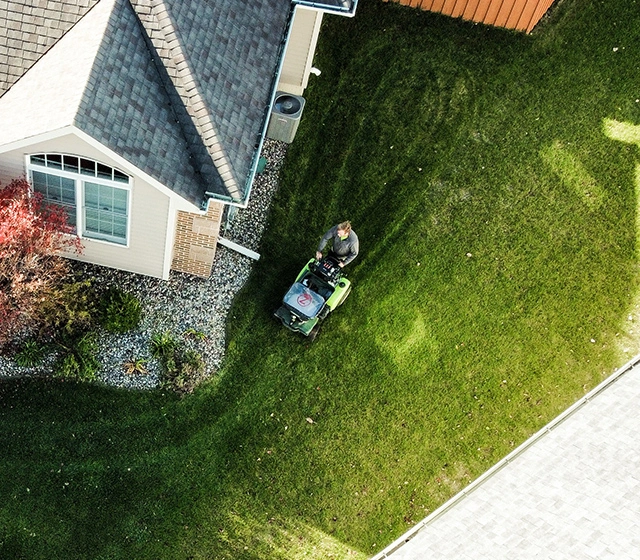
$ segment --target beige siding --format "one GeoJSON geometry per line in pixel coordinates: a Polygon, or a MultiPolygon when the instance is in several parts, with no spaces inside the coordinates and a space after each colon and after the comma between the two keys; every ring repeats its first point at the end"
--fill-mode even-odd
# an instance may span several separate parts
{"type": "Polygon", "coordinates": [[[7,158],[4,154],[0,154],[0,187],[7,184],[15,178],[25,176],[25,168],[24,159],[21,154],[16,157],[7,158]]]}
{"type": "Polygon", "coordinates": [[[277,89],[283,91],[301,96],[308,83],[309,72],[311,68],[322,21],[322,13],[314,10],[298,7],[295,12],[288,44],[284,59],[282,71],[277,89]]]}
{"type": "MultiPolygon", "coordinates": [[[[130,226],[127,247],[107,242],[83,239],[84,251],[82,255],[71,257],[84,261],[156,277],[165,277],[171,255],[166,250],[166,237],[174,235],[173,228],[168,231],[170,197],[139,177],[133,176],[129,202],[130,226]]],[[[28,147],[0,154],[0,179],[4,185],[11,179],[26,174],[26,156],[33,153],[44,152],[58,152],[79,155],[122,169],[123,168],[99,150],[72,134],[35,144],[28,147]]]]}
{"type": "Polygon", "coordinates": [[[138,273],[162,278],[164,274],[164,261],[171,256],[165,254],[165,240],[168,230],[169,198],[150,185],[138,179],[134,179],[130,197],[130,219],[129,242],[128,247],[123,247],[110,243],[85,239],[83,243],[85,247],[84,253],[76,258],[86,261],[98,263],[107,266],[138,273]]]}

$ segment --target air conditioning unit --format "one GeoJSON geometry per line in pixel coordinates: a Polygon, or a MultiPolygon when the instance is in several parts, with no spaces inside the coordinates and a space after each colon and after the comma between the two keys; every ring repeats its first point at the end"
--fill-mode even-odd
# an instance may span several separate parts
{"type": "Polygon", "coordinates": [[[274,100],[266,135],[269,138],[289,143],[293,142],[295,136],[298,128],[305,103],[305,98],[284,92],[278,91],[274,100]]]}

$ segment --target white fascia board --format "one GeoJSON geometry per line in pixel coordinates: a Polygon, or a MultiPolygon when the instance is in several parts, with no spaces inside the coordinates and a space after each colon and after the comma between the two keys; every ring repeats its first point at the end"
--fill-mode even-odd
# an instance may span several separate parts
{"type": "Polygon", "coordinates": [[[15,150],[19,150],[40,142],[45,142],[50,140],[54,140],[58,138],[74,132],[75,126],[69,125],[58,129],[13,141],[0,146],[0,154],[15,150]]]}
{"type": "Polygon", "coordinates": [[[201,209],[188,201],[173,191],[165,185],[124,158],[88,134],[74,126],[72,126],[73,133],[88,144],[100,151],[113,160],[125,171],[142,179],[170,198],[173,207],[177,210],[183,210],[189,212],[204,213],[201,209]]]}
{"type": "Polygon", "coordinates": [[[358,1],[359,0],[354,0],[353,5],[348,9],[329,5],[320,1],[316,2],[312,0],[293,0],[294,4],[316,10],[320,12],[349,17],[355,17],[358,1]]]}
{"type": "Polygon", "coordinates": [[[0,146],[0,154],[15,150],[23,149],[38,143],[54,140],[67,135],[72,134],[99,151],[112,160],[116,162],[119,167],[130,174],[139,177],[170,198],[176,210],[183,210],[188,212],[205,213],[206,211],[191,203],[151,176],[88,134],[73,125],[69,125],[55,130],[21,139],[0,146]]]}

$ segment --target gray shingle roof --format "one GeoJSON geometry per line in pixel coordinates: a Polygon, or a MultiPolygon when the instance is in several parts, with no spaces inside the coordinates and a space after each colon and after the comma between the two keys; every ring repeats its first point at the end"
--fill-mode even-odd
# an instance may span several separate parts
{"type": "MultiPolygon", "coordinates": [[[[269,107],[269,102],[291,6],[290,0],[189,0],[117,0],[75,119],[74,124],[191,202],[202,204],[207,191],[222,197],[242,200],[269,107]]],[[[41,57],[63,33],[50,37],[45,27],[63,21],[69,29],[97,0],[78,0],[74,2],[41,2],[47,5],[35,34],[20,44],[14,43],[7,52],[18,61],[6,71],[0,64],[0,78],[10,88],[30,66],[26,61],[33,56],[41,57]],[[32,56],[32,45],[44,45],[32,56]]],[[[8,14],[0,23],[8,30],[19,15],[22,34],[27,32],[26,16],[31,8],[17,3],[0,1],[0,7],[7,4],[8,14]]]]}
{"type": "Polygon", "coordinates": [[[108,24],[74,122],[76,126],[191,202],[199,206],[203,200],[206,185],[192,164],[185,132],[176,119],[169,95],[153,62],[136,16],[130,4],[125,0],[117,0],[115,8],[110,16],[108,24]]]}
{"type": "Polygon", "coordinates": [[[211,182],[211,191],[226,192],[241,199],[254,152],[259,139],[255,123],[262,122],[269,104],[271,88],[286,23],[290,9],[290,0],[266,0],[255,2],[240,2],[236,0],[194,0],[187,2],[180,0],[131,0],[167,78],[172,84],[166,89],[175,91],[186,110],[184,129],[195,128],[200,143],[204,144],[208,158],[196,157],[203,177],[211,182]]]}

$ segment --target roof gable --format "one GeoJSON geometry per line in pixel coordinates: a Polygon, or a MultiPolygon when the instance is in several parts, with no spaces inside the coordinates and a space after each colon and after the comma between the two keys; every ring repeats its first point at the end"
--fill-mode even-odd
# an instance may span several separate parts
{"type": "Polygon", "coordinates": [[[205,154],[194,148],[195,159],[200,171],[210,185],[210,191],[226,193],[236,200],[242,198],[254,151],[259,142],[261,127],[255,125],[264,121],[270,104],[270,96],[286,24],[291,7],[289,0],[247,2],[235,0],[193,0],[189,2],[178,0],[131,0],[143,26],[161,72],[169,82],[166,89],[180,98],[173,105],[186,108],[178,114],[185,129],[194,131],[187,135],[191,142],[204,145],[205,154]]]}
{"type": "Polygon", "coordinates": [[[207,183],[194,165],[185,131],[175,116],[175,108],[144,40],[137,17],[127,0],[115,0],[115,8],[110,15],[81,101],[73,124],[196,206],[200,206],[204,200],[207,183]]]}
{"type": "MultiPolygon", "coordinates": [[[[52,47],[18,80],[0,98],[0,145],[62,128],[71,125],[80,105],[98,51],[114,0],[104,0],[80,21],[61,39],[52,47]]],[[[15,52],[16,61],[21,59],[21,52],[15,52]]],[[[0,71],[0,79],[8,77],[0,71]]]]}

